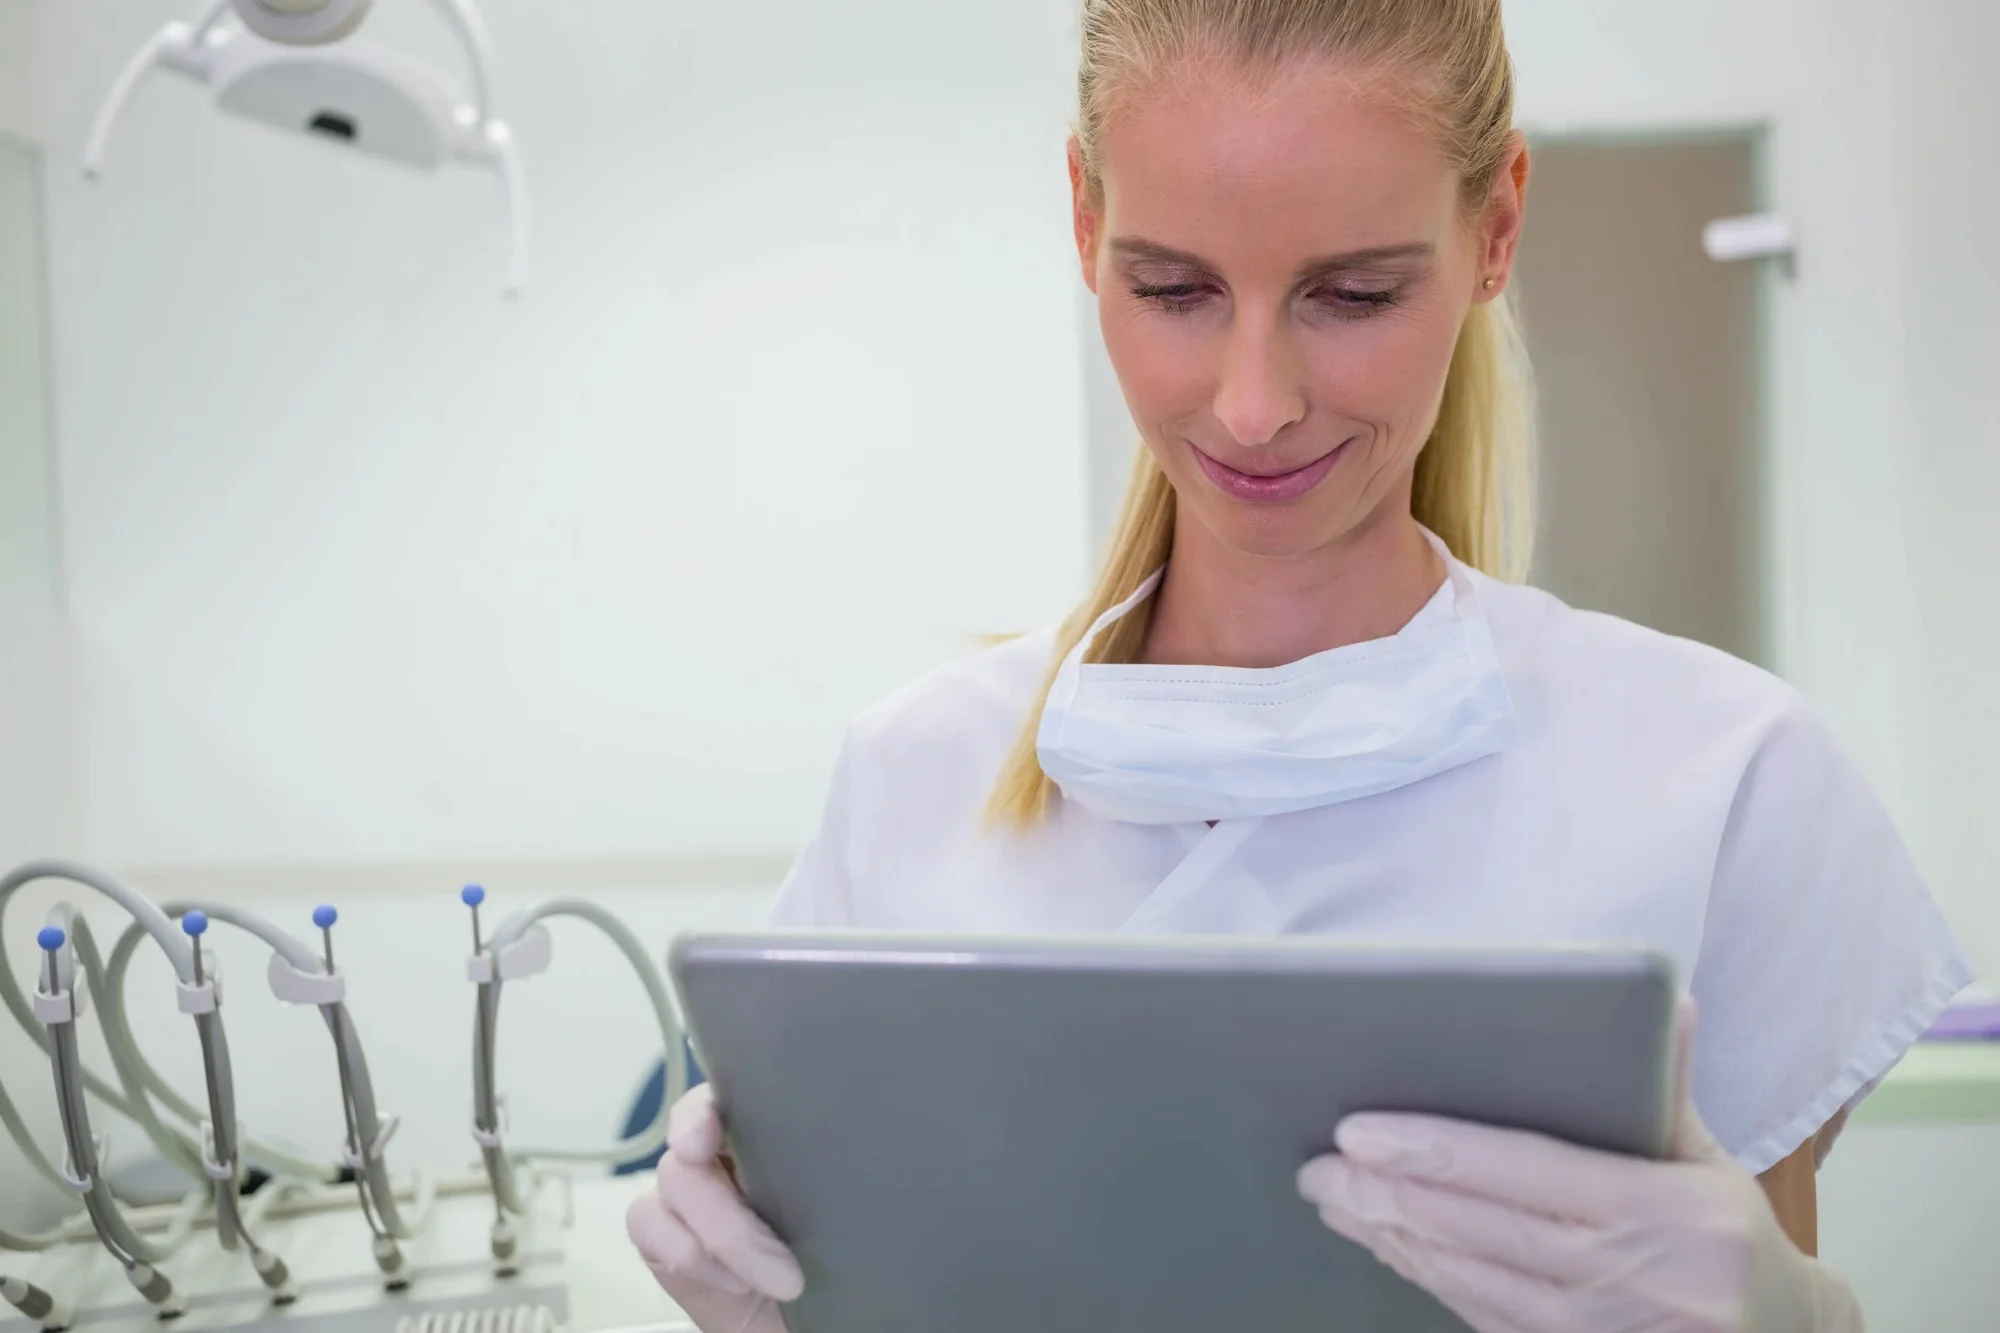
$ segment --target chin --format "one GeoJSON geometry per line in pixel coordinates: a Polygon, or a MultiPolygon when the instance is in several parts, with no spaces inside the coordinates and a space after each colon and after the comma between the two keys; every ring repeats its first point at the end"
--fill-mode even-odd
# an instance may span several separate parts
{"type": "Polygon", "coordinates": [[[1307,500],[1285,505],[1262,506],[1224,501],[1208,503],[1194,517],[1221,546],[1242,554],[1266,558],[1283,558],[1306,555],[1326,546],[1340,536],[1343,526],[1327,513],[1324,506],[1312,504],[1307,500]]]}

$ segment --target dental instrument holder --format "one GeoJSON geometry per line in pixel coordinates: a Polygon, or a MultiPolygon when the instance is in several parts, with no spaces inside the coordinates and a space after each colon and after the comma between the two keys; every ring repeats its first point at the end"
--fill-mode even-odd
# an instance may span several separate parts
{"type": "Polygon", "coordinates": [[[38,989],[33,998],[34,1014],[46,1025],[73,1022],[87,1011],[87,992],[76,986],[77,965],[73,948],[69,944],[67,932],[61,926],[51,925],[43,928],[37,935],[37,946],[44,951],[46,960],[43,981],[44,989],[38,989]]]}
{"type": "Polygon", "coordinates": [[[497,952],[483,951],[468,958],[468,979],[478,984],[519,980],[545,972],[552,962],[552,940],[546,927],[535,926],[525,933],[521,940],[497,952]]]}
{"type": "Polygon", "coordinates": [[[206,913],[190,910],[181,917],[182,930],[189,937],[194,973],[193,984],[177,983],[177,1001],[181,1011],[194,1017],[200,1042],[211,1119],[202,1127],[204,1169],[213,1183],[218,1239],[224,1250],[234,1251],[240,1243],[248,1252],[254,1271],[270,1292],[275,1305],[288,1305],[298,1298],[287,1267],[279,1256],[257,1244],[244,1227],[239,1202],[241,1163],[236,1144],[237,1129],[232,1086],[228,1083],[220,1054],[226,1042],[219,1015],[222,990],[218,959],[204,960],[202,941],[210,926],[206,913]]]}
{"type": "Polygon", "coordinates": [[[101,1242],[122,1267],[133,1288],[154,1307],[160,1319],[176,1318],[185,1312],[185,1302],[166,1275],[150,1262],[155,1257],[101,1196],[107,1193],[101,1181],[102,1158],[108,1155],[108,1139],[93,1134],[80,1091],[80,1078],[68,1067],[73,1060],[80,1062],[74,1026],[85,1008],[77,982],[78,969],[69,930],[51,923],[38,933],[36,944],[45,954],[44,972],[33,1000],[35,1016],[50,1030],[49,1051],[66,1151],[62,1174],[69,1188],[85,1202],[101,1242]]]}
{"type": "Polygon", "coordinates": [[[391,1229],[376,1216],[367,1183],[369,1166],[380,1161],[400,1122],[394,1116],[385,1121],[371,1143],[362,1143],[353,1068],[347,1056],[343,1008],[347,997],[346,976],[335,966],[331,931],[338,921],[338,910],[328,904],[315,908],[312,918],[323,939],[322,971],[309,973],[274,951],[267,966],[267,981],[275,998],[287,1004],[320,1008],[333,1035],[346,1136],[339,1160],[353,1174],[362,1209],[373,1233],[372,1254],[388,1291],[401,1291],[411,1285],[406,1257],[391,1229]]]}
{"type": "Polygon", "coordinates": [[[211,1117],[203,1127],[203,1167],[216,1187],[218,1202],[218,1229],[225,1249],[234,1248],[235,1218],[224,1220],[222,1198],[235,1192],[238,1174],[233,1151],[233,1108],[228,1106],[218,1062],[217,1014],[222,996],[220,967],[206,966],[201,942],[210,925],[205,913],[188,911],[181,919],[182,929],[189,939],[193,962],[193,983],[176,983],[177,1003],[181,1012],[194,1017],[202,1053],[203,1073],[211,1117]]]}
{"type": "Polygon", "coordinates": [[[498,989],[503,982],[523,979],[547,971],[552,959],[552,940],[545,927],[534,925],[513,943],[498,950],[487,948],[482,936],[479,910],[486,897],[483,887],[469,884],[460,892],[461,901],[471,910],[473,950],[467,961],[467,978],[477,986],[474,1134],[494,1188],[496,1211],[490,1246],[500,1275],[511,1275],[517,1268],[518,1237],[510,1215],[524,1210],[507,1161],[503,1141],[505,1109],[493,1076],[496,1046],[495,1036],[498,989]]]}
{"type": "MultiPolygon", "coordinates": [[[[319,1003],[347,1072],[355,1127],[349,1138],[372,1151],[343,1155],[347,1164],[360,1157],[366,1190],[361,1210],[380,1235],[402,1242],[421,1234],[436,1194],[427,1173],[416,1172],[411,1196],[415,1213],[398,1201],[382,1150],[396,1124],[378,1115],[364,1053],[344,1005],[344,981],[331,965],[332,908],[314,913],[325,951],[311,949],[263,919],[224,904],[197,902],[161,906],[108,875],[74,863],[50,859],[25,863],[0,878],[0,903],[36,879],[70,880],[110,898],[134,918],[107,960],[100,958],[86,920],[67,903],[58,903],[38,944],[50,945],[22,988],[0,967],[0,1000],[16,1020],[29,1024],[58,1074],[57,1101],[65,1153],[40,1165],[42,1175],[81,1197],[90,1229],[123,1276],[169,1316],[186,1302],[160,1270],[182,1247],[205,1204],[215,1212],[217,1241],[232,1227],[274,1306],[294,1299],[293,1275],[274,1252],[257,1243],[265,1205],[244,1206],[236,1187],[243,1166],[252,1159],[298,1180],[333,1181],[338,1172],[247,1136],[236,1119],[231,1062],[220,1013],[222,979],[202,936],[217,922],[259,937],[292,966],[275,977],[278,993],[319,1003]],[[123,1003],[125,970],[139,942],[150,935],[174,968],[175,1007],[195,1018],[202,1031],[211,1105],[203,1108],[177,1095],[137,1053],[123,1003]],[[158,1236],[125,1209],[105,1180],[108,1150],[89,1124],[87,1092],[133,1120],[169,1161],[199,1182],[158,1236]],[[79,1056],[76,1019],[94,1001],[118,1075],[116,1084],[96,1077],[79,1056]],[[168,1126],[149,1102],[156,1096],[183,1125],[168,1126]]],[[[378,1241],[373,1265],[389,1272],[389,1289],[408,1284],[399,1251],[378,1241]]],[[[33,1253],[86,1232],[28,1237],[19,1248],[33,1253]]],[[[25,1134],[10,1109],[0,1105],[17,1140],[25,1134]]],[[[198,1287],[221,1271],[206,1266],[193,1278],[198,1287]]],[[[0,1245],[18,1239],[0,1231],[0,1245]]]]}

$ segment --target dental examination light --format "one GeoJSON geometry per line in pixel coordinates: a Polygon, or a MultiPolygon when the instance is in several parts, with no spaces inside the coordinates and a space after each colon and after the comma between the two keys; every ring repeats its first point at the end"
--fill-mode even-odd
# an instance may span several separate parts
{"type": "Polygon", "coordinates": [[[355,35],[373,0],[211,0],[196,22],[170,21],[124,66],[99,112],[83,158],[86,177],[97,177],[112,126],[144,77],[156,67],[171,70],[214,90],[218,108],[286,129],[329,139],[365,153],[428,172],[457,161],[487,168],[499,178],[510,234],[510,252],[504,292],[515,296],[526,281],[528,209],[523,168],[510,130],[493,114],[486,33],[472,0],[431,0],[467,52],[472,84],[469,100],[446,74],[403,53],[355,35]]]}

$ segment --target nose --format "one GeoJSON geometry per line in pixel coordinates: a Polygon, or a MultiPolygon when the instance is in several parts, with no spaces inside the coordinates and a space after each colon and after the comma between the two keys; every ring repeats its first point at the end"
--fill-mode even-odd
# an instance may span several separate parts
{"type": "Polygon", "coordinates": [[[1306,408],[1302,366],[1283,331],[1260,320],[1239,318],[1232,326],[1224,351],[1220,379],[1213,405],[1215,415],[1237,445],[1248,448],[1267,444],[1288,426],[1303,418],[1306,408]]]}

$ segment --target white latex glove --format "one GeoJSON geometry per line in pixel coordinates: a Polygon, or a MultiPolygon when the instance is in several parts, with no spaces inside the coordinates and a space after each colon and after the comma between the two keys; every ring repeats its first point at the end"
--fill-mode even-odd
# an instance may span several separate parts
{"type": "MultiPolygon", "coordinates": [[[[1801,1253],[1784,1233],[1758,1181],[1734,1163],[1710,1135],[1684,1093],[1670,1162],[1653,1162],[1593,1151],[1542,1136],[1421,1116],[1382,1114],[1352,1115],[1336,1129],[1337,1154],[1316,1159],[1300,1171],[1299,1190],[1331,1229],[1361,1245],[1406,1279],[1430,1292],[1479,1333],[1861,1333],[1861,1312],[1844,1280],[1801,1253]]],[[[1684,1007],[1681,1027],[1683,1091],[1692,1031],[1692,1011],[1684,1007]]]]}
{"type": "Polygon", "coordinates": [[[669,1110],[669,1147],[657,1169],[655,1187],[634,1200],[626,1212],[627,1234],[658,1282],[704,1333],[784,1333],[778,1303],[796,1299],[803,1290],[803,1273],[794,1255],[748,1206],[724,1163],[725,1130],[707,1084],[692,1089],[669,1110]]]}

